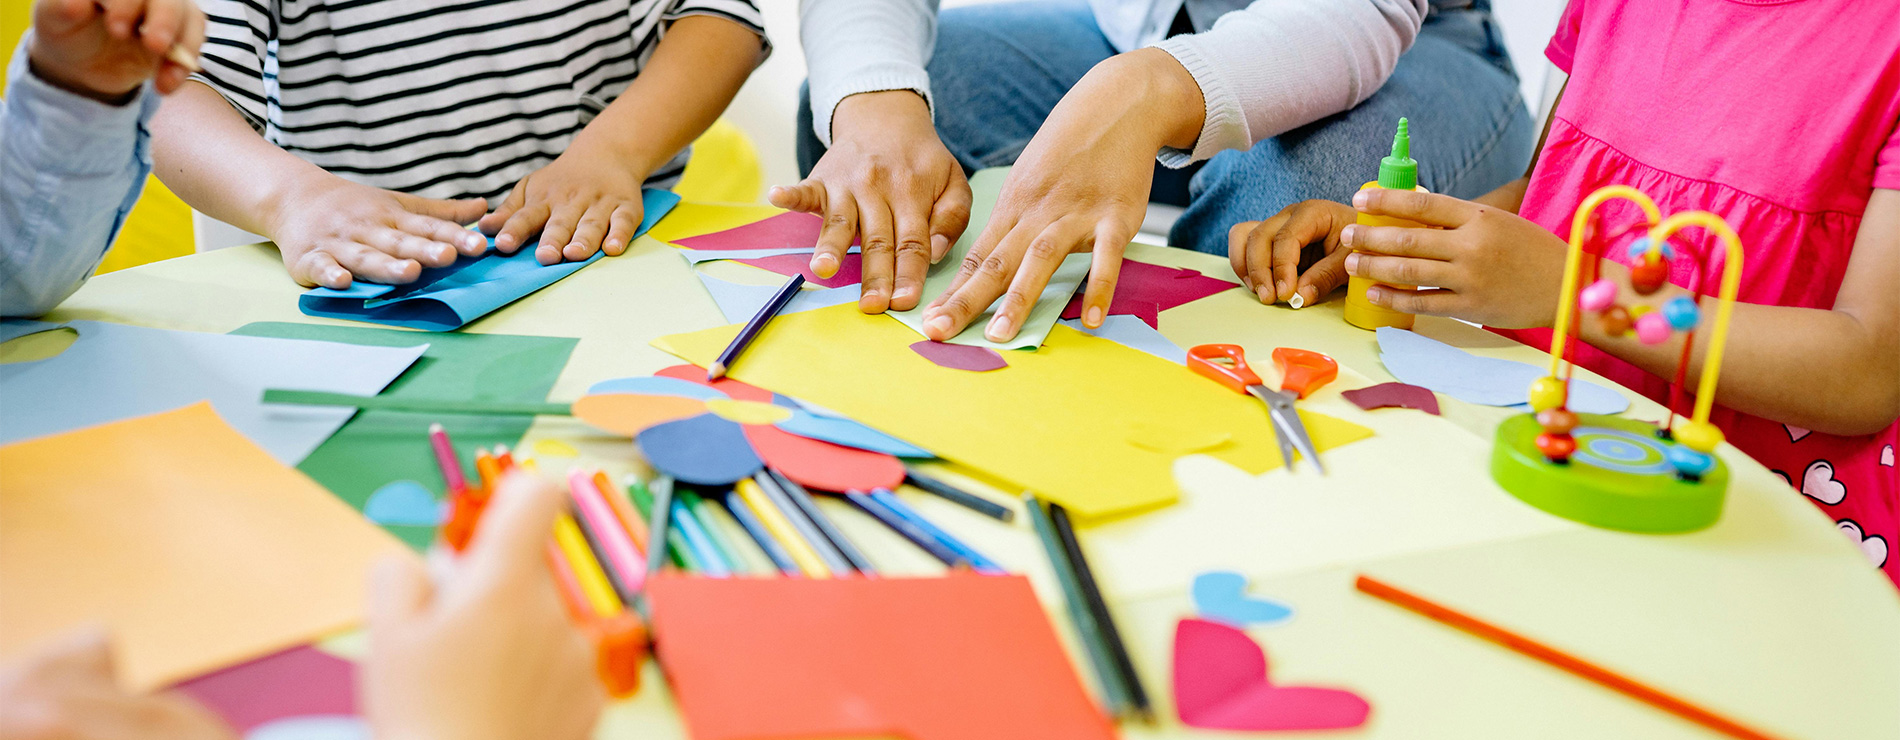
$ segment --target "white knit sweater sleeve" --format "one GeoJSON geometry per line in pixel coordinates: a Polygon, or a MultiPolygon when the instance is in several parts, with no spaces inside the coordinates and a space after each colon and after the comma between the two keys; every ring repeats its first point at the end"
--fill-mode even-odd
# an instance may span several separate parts
{"type": "Polygon", "coordinates": [[[891,90],[914,90],[931,105],[930,82],[925,67],[933,51],[938,0],[801,0],[801,41],[807,62],[814,131],[826,147],[831,145],[832,116],[840,101],[853,94],[891,90]]]}

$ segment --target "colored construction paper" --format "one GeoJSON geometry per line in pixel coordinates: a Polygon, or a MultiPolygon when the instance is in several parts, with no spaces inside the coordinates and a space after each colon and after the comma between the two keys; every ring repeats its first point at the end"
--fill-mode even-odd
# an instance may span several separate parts
{"type": "Polygon", "coordinates": [[[777,255],[749,254],[746,258],[724,257],[720,259],[737,259],[741,262],[784,275],[803,274],[809,282],[823,287],[834,288],[861,283],[862,276],[862,259],[856,246],[852,247],[841,261],[839,271],[829,278],[821,278],[809,270],[809,260],[816,247],[818,236],[822,228],[822,219],[817,215],[795,212],[786,212],[752,223],[723,231],[677,240],[674,244],[687,250],[759,253],[766,251],[779,251],[777,255]]]}
{"type": "Polygon", "coordinates": [[[729,250],[694,250],[690,249],[680,250],[680,254],[692,266],[703,262],[724,260],[735,261],[755,260],[761,258],[795,255],[804,255],[808,257],[816,251],[810,246],[801,248],[735,249],[729,250]]]}
{"type": "Polygon", "coordinates": [[[1171,363],[1184,364],[1186,360],[1185,351],[1164,336],[1149,323],[1136,316],[1109,315],[1104,317],[1102,326],[1093,330],[1086,328],[1079,319],[1061,321],[1060,323],[1080,332],[1112,341],[1148,353],[1171,363]]]}
{"type": "Polygon", "coordinates": [[[792,480],[808,488],[837,492],[895,488],[904,481],[906,471],[902,463],[890,455],[862,450],[806,438],[766,425],[746,425],[743,432],[759,457],[792,480]]]}
{"type": "Polygon", "coordinates": [[[690,380],[663,376],[632,376],[596,382],[587,390],[588,395],[603,394],[638,394],[672,396],[704,401],[708,400],[730,398],[727,394],[710,386],[690,380]]]}
{"type": "Polygon", "coordinates": [[[372,493],[365,503],[362,514],[369,520],[380,525],[417,526],[437,526],[444,520],[443,504],[437,500],[431,492],[416,481],[398,480],[384,485],[372,493]]]}
{"type": "Polygon", "coordinates": [[[312,715],[347,716],[356,714],[356,665],[350,662],[309,646],[300,646],[180,682],[173,688],[205,705],[242,734],[277,721],[312,715]]]}
{"type": "Polygon", "coordinates": [[[749,477],[764,466],[740,425],[707,413],[649,427],[637,434],[635,442],[649,463],[657,470],[683,483],[714,486],[728,485],[749,477]]]}
{"type": "Polygon", "coordinates": [[[633,437],[645,429],[661,424],[693,417],[707,412],[706,401],[672,396],[625,393],[596,393],[582,398],[572,405],[574,416],[596,429],[620,436],[633,437]]]}
{"type": "Polygon", "coordinates": [[[1318,730],[1352,728],[1365,723],[1371,706],[1357,694],[1344,689],[1303,686],[1277,686],[1270,681],[1265,652],[1243,632],[1229,625],[1198,619],[1183,619],[1177,624],[1174,643],[1173,684],[1177,714],[1184,725],[1207,729],[1259,731],[1318,730]]]}
{"type": "Polygon", "coordinates": [[[673,694],[689,733],[697,740],[750,740],[755,738],[902,737],[912,740],[983,740],[1013,738],[1044,740],[1109,740],[1116,733],[1088,697],[1026,577],[955,573],[937,578],[720,579],[662,575],[651,584],[652,626],[673,694]]]}
{"type": "Polygon", "coordinates": [[[244,740],[372,740],[373,736],[367,721],[360,717],[329,715],[307,715],[272,721],[256,727],[246,734],[244,740]]]}
{"type": "MultiPolygon", "coordinates": [[[[423,269],[416,281],[402,285],[386,285],[358,280],[346,289],[315,288],[300,296],[299,309],[306,315],[359,321],[441,332],[451,331],[560,280],[605,256],[600,250],[584,261],[539,265],[532,248],[523,247],[511,255],[494,249],[492,236],[488,252],[476,257],[462,256],[449,266],[423,269]]],[[[679,202],[679,197],[667,191],[648,189],[643,192],[644,217],[634,237],[644,234],[679,202]]]]}
{"type": "Polygon", "coordinates": [[[284,388],[374,395],[423,356],[431,337],[412,334],[405,346],[365,347],[341,343],[186,332],[89,321],[74,321],[64,325],[79,335],[63,353],[41,361],[0,364],[0,443],[13,442],[172,409],[208,400],[225,420],[285,464],[298,464],[351,418],[355,409],[267,405],[260,403],[265,388],[284,388]]]}
{"type": "MultiPolygon", "coordinates": [[[[1427,388],[1474,404],[1492,406],[1527,406],[1529,386],[1536,380],[1547,375],[1546,370],[1521,362],[1478,356],[1408,330],[1385,327],[1376,331],[1382,360],[1391,374],[1402,382],[1427,388]]],[[[1627,410],[1630,402],[1618,392],[1590,382],[1573,379],[1567,406],[1578,413],[1617,414],[1627,410]]]]}
{"type": "Polygon", "coordinates": [[[2,319],[0,323],[0,344],[16,338],[61,327],[63,324],[33,320],[15,319],[2,319]]]}
{"type": "Polygon", "coordinates": [[[925,340],[912,343],[909,348],[920,356],[943,368],[975,372],[985,372],[1004,369],[1010,366],[996,350],[985,347],[954,344],[925,340]]]}
{"type": "Polygon", "coordinates": [[[753,401],[764,403],[774,402],[774,395],[770,392],[733,379],[728,376],[706,383],[707,372],[704,367],[689,364],[670,366],[655,372],[654,376],[675,378],[709,386],[733,399],[753,401]]]}
{"type": "MultiPolygon", "coordinates": [[[[1137,512],[1172,503],[1180,494],[1172,470],[1177,455],[1155,452],[1129,442],[1132,430],[1193,424],[1227,432],[1232,439],[1206,454],[1255,475],[1282,465],[1275,436],[1258,400],[1233,392],[1180,366],[1124,346],[1059,326],[1052,329],[1043,351],[1011,353],[1007,372],[975,373],[939,367],[909,349],[916,336],[902,326],[846,305],[778,317],[759,334],[745,360],[732,370],[737,379],[828,408],[964,466],[1063,504],[1077,517],[1091,519],[1137,512]],[[892,378],[902,378],[902,393],[868,393],[865,388],[891,388],[892,378]]],[[[736,325],[659,338],[654,345],[694,363],[710,363],[740,329],[736,325]]],[[[1304,423],[1321,451],[1371,436],[1364,427],[1303,410],[1304,423]]]]}
{"type": "Polygon", "coordinates": [[[1241,628],[1256,625],[1276,624],[1290,619],[1294,611],[1288,605],[1271,599],[1250,595],[1246,592],[1248,580],[1244,574],[1228,571],[1214,571],[1200,574],[1193,581],[1191,594],[1197,613],[1203,619],[1241,628]]]}
{"type": "MultiPolygon", "coordinates": [[[[423,338],[430,344],[420,360],[380,394],[386,398],[464,398],[503,401],[545,401],[578,340],[565,337],[539,337],[459,332],[425,335],[410,331],[363,327],[261,322],[239,328],[232,334],[329,341],[366,346],[405,346],[423,338]]],[[[374,491],[395,480],[418,481],[440,500],[444,494],[440,470],[426,435],[431,423],[442,423],[469,475],[473,475],[472,460],[477,447],[518,446],[534,417],[519,415],[433,414],[383,410],[361,411],[298,465],[299,469],[359,511],[374,491]]],[[[435,527],[388,524],[383,527],[419,551],[435,540],[435,527]]]]}
{"type": "MultiPolygon", "coordinates": [[[[779,286],[741,284],[723,280],[704,273],[697,273],[700,279],[726,319],[731,322],[747,322],[777,294],[779,286]]],[[[861,295],[861,287],[854,284],[843,287],[816,289],[802,289],[779,311],[779,315],[843,304],[857,304],[861,295]]]]}
{"type": "Polygon", "coordinates": [[[807,283],[826,288],[839,288],[858,285],[862,282],[862,258],[855,247],[841,259],[839,269],[831,277],[821,277],[810,270],[811,251],[799,254],[784,254],[737,261],[783,275],[803,274],[807,283]]]}
{"type": "Polygon", "coordinates": [[[0,660],[16,657],[22,649],[88,622],[103,621],[113,633],[120,673],[128,688],[145,690],[282,649],[355,624],[363,614],[365,575],[374,561],[403,548],[302,474],[283,465],[220,419],[208,402],[184,408],[0,447],[0,625],[0,660]]]}
{"type": "Polygon", "coordinates": [[[1131,444],[1143,449],[1176,456],[1216,449],[1232,440],[1232,435],[1223,430],[1181,421],[1169,423],[1157,423],[1150,421],[1131,425],[1127,439],[1131,444]]]}
{"type": "MultiPolygon", "coordinates": [[[[986,347],[997,350],[1031,348],[1042,345],[1051,328],[1060,317],[1062,310],[1087,274],[1091,258],[1089,253],[1075,253],[1067,256],[1053,274],[1012,341],[992,342],[984,337],[985,328],[994,316],[994,303],[972,319],[965,329],[948,341],[954,344],[986,347]]],[[[969,225],[944,258],[929,268],[919,304],[911,310],[887,312],[919,335],[923,335],[924,309],[949,289],[965,257],[985,228],[1010,168],[982,169],[969,179],[973,198],[969,225]]]]}
{"type": "MultiPolygon", "coordinates": [[[[1194,269],[1169,267],[1124,259],[1119,271],[1115,289],[1106,316],[1129,315],[1137,317],[1152,328],[1158,328],[1159,312],[1231,289],[1238,288],[1239,284],[1206,276],[1194,269]]],[[[1083,294],[1078,292],[1064,309],[1062,319],[1080,319],[1083,314],[1083,294]]]]}
{"type": "Polygon", "coordinates": [[[649,236],[662,242],[675,243],[693,237],[750,224],[784,212],[780,209],[766,205],[719,203],[683,202],[649,232],[649,236]]]}
{"type": "Polygon", "coordinates": [[[850,419],[837,416],[828,416],[808,410],[801,405],[790,418],[775,424],[779,429],[798,435],[849,447],[878,452],[899,457],[920,458],[935,457],[932,453],[850,419]]]}
{"type": "Polygon", "coordinates": [[[1436,397],[1431,390],[1424,387],[1395,382],[1379,384],[1363,388],[1345,391],[1340,394],[1345,400],[1365,410],[1384,408],[1406,408],[1424,411],[1433,415],[1439,415],[1440,411],[1436,397]]]}

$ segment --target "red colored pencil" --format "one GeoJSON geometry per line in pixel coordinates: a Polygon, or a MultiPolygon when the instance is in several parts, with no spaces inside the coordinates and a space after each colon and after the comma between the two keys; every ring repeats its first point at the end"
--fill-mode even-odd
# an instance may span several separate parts
{"type": "Polygon", "coordinates": [[[1774,740],[1771,736],[1745,726],[1640,682],[1565,653],[1557,649],[1418,596],[1365,575],[1358,575],[1355,586],[1359,591],[1517,652],[1715,731],[1744,740],[1774,740]]]}

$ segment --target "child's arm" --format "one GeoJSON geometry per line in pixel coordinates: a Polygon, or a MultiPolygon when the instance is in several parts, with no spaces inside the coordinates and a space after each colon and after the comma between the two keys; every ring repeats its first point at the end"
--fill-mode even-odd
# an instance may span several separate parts
{"type": "Polygon", "coordinates": [[[599,248],[614,256],[624,251],[643,217],[641,187],[647,177],[703,132],[722,113],[761,58],[761,38],[753,29],[721,17],[694,14],[671,23],[648,64],[624,92],[581,131],[567,150],[553,162],[522,179],[503,203],[479,222],[482,231],[496,236],[497,248],[512,251],[540,232],[536,256],[544,264],[586,259],[599,248]]]}
{"type": "MultiPolygon", "coordinates": [[[[1900,417],[1900,290],[1900,190],[1875,190],[1864,215],[1842,285],[1831,310],[1736,304],[1720,377],[1719,402],[1738,411],[1829,434],[1856,435],[1881,431],[1900,417]]],[[[1446,227],[1443,231],[1381,227],[1349,227],[1341,236],[1345,245],[1379,253],[1353,255],[1346,260],[1347,272],[1387,283],[1440,286],[1416,295],[1373,288],[1371,302],[1405,312],[1450,316],[1500,327],[1549,326],[1553,321],[1566,243],[1533,223],[1500,210],[1443,196],[1393,191],[1362,191],[1354,200],[1361,210],[1446,227]]],[[[1609,337],[1592,315],[1580,321],[1583,340],[1649,372],[1670,378],[1683,349],[1680,334],[1659,345],[1645,345],[1631,336],[1609,337]]],[[[1656,306],[1688,292],[1671,284],[1647,297],[1630,290],[1628,268],[1605,260],[1603,275],[1622,286],[1619,302],[1656,306]]],[[[1691,381],[1699,376],[1714,299],[1701,300],[1704,318],[1689,370],[1691,381]]]]}
{"type": "Polygon", "coordinates": [[[412,282],[424,267],[452,264],[458,254],[478,255],[487,249],[486,240],[460,226],[478,219],[487,208],[482,198],[456,201],[426,199],[349,182],[289,153],[261,137],[225,99],[207,85],[192,80],[179,90],[155,117],[152,128],[155,171],[163,182],[194,208],[243,229],[263,234],[275,241],[290,275],[301,284],[343,289],[351,284],[353,275],[388,284],[412,282]]]}

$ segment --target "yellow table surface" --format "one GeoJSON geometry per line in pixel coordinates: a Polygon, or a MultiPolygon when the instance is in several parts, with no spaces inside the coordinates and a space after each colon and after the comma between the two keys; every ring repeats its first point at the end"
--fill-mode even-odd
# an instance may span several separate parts
{"type": "MultiPolygon", "coordinates": [[[[1164,312],[1161,331],[1181,347],[1216,341],[1241,344],[1258,357],[1281,345],[1324,351],[1343,364],[1341,378],[1304,405],[1375,429],[1376,436],[1327,453],[1330,477],[1276,470],[1260,476],[1204,474],[1175,507],[1083,530],[1082,536],[1162,719],[1157,726],[1126,725],[1127,738],[1227,737],[1178,725],[1170,701],[1171,641],[1175,621],[1193,613],[1187,586],[1202,569],[1231,569],[1252,575],[1254,591],[1294,605],[1292,622],[1248,631],[1265,647],[1275,682],[1344,686],[1365,695],[1375,709],[1364,728],[1323,735],[1338,738],[1709,738],[1712,732],[1355,592],[1352,575],[1366,572],[1651,683],[1764,731],[1794,738],[1900,738],[1900,597],[1820,511],[1771,472],[1726,445],[1720,453],[1733,472],[1727,509],[1716,527],[1688,535],[1650,536],[1598,530],[1549,516],[1518,502],[1492,482],[1487,471],[1492,429],[1511,412],[1441,397],[1442,418],[1407,410],[1361,411],[1339,398],[1339,391],[1392,379],[1378,360],[1374,335],[1343,323],[1337,299],[1299,311],[1261,305],[1236,290],[1164,312]]],[[[647,344],[656,337],[726,323],[681,258],[652,237],[471,325],[466,331],[582,338],[550,397],[572,400],[597,380],[650,373],[678,361],[647,344]]],[[[298,293],[273,248],[262,244],[170,260],[96,277],[49,320],[93,319],[193,331],[227,332],[252,321],[336,323],[299,314],[298,293]]],[[[1013,570],[1029,574],[1065,641],[1072,639],[1053,577],[1026,521],[1004,525],[943,501],[912,493],[918,508],[1013,570]]],[[[646,689],[605,716],[600,737],[658,739],[685,735],[656,668],[649,668],[646,689]]],[[[552,437],[576,446],[583,462],[620,473],[636,463],[632,446],[564,418],[540,417],[521,446],[552,437]]],[[[880,527],[827,501],[842,526],[889,572],[933,573],[935,563],[880,527]]],[[[1477,353],[1542,365],[1548,356],[1455,321],[1421,318],[1418,331],[1477,353]]],[[[686,205],[655,233],[670,239],[707,232],[759,218],[762,209],[686,205]]],[[[1224,258],[1133,244],[1129,257],[1232,278],[1224,258]]],[[[1660,419],[1660,407],[1633,393],[1633,418],[1660,419]]],[[[360,639],[332,641],[343,653],[360,650],[360,639]]],[[[717,264],[729,279],[752,268],[717,264]]]]}

